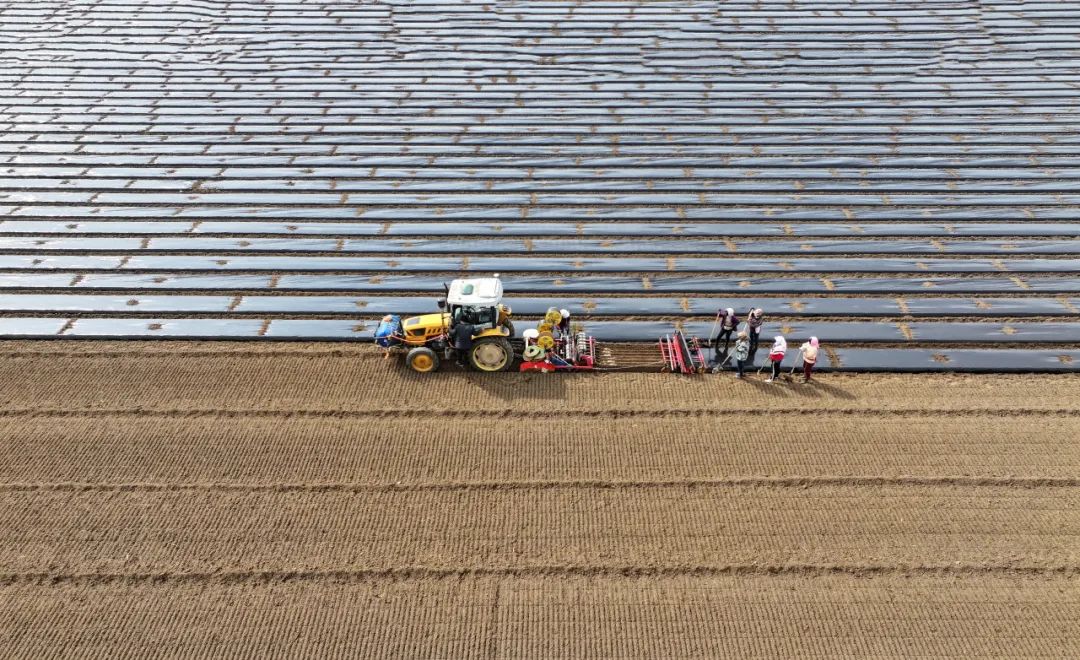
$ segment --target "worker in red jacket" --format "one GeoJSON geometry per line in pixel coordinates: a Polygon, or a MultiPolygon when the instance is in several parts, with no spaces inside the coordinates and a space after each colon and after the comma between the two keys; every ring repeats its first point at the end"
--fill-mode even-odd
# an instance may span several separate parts
{"type": "Polygon", "coordinates": [[[772,367],[771,376],[765,381],[770,384],[779,378],[781,369],[781,364],[785,355],[787,347],[786,340],[781,336],[776,336],[768,357],[772,367]]]}

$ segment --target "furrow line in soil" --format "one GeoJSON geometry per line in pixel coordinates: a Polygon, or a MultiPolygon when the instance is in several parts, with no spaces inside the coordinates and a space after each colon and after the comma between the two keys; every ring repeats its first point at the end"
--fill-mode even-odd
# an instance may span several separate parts
{"type": "Polygon", "coordinates": [[[676,567],[661,567],[642,565],[558,565],[523,568],[513,567],[475,567],[448,569],[427,567],[406,567],[371,570],[307,571],[281,571],[118,573],[0,573],[0,588],[26,585],[51,587],[70,586],[100,587],[105,586],[151,586],[167,588],[183,585],[249,585],[254,586],[304,582],[338,584],[359,584],[382,581],[401,582],[412,581],[437,582],[481,578],[549,578],[553,579],[594,578],[658,579],[728,577],[807,577],[814,578],[843,575],[859,578],[891,577],[908,578],[965,578],[987,576],[1026,578],[1080,578],[1080,565],[1032,566],[1005,564],[971,564],[945,563],[936,565],[874,565],[840,564],[807,565],[777,564],[700,565],[676,567]]]}
{"type": "MultiPolygon", "coordinates": [[[[725,406],[717,408],[662,408],[651,410],[611,408],[600,410],[558,410],[544,409],[533,411],[511,410],[454,410],[415,408],[344,410],[265,409],[260,410],[212,409],[91,409],[81,410],[34,408],[0,410],[0,418],[82,418],[93,419],[113,417],[191,419],[208,418],[387,419],[493,419],[520,420],[577,418],[590,419],[652,418],[661,419],[688,417],[721,418],[733,415],[764,417],[807,414],[804,409],[771,409],[725,406]]],[[[856,416],[872,419],[914,416],[969,417],[1000,413],[999,409],[973,407],[944,409],[922,408],[901,408],[877,410],[854,408],[827,408],[828,414],[856,416]]],[[[1072,408],[1051,409],[1015,408],[1008,411],[1009,416],[1080,417],[1080,409],[1072,408]]]]}
{"type": "Polygon", "coordinates": [[[964,487],[1069,488],[1080,488],[1080,477],[965,477],[961,476],[921,477],[845,476],[825,477],[793,476],[789,477],[754,477],[711,479],[678,479],[659,481],[618,481],[606,480],[491,482],[402,483],[94,483],[0,483],[0,492],[35,492],[42,491],[65,492],[205,492],[282,493],[297,492],[320,493],[410,492],[433,491],[498,491],[521,490],[639,490],[681,487],[698,488],[749,486],[767,488],[805,488],[843,486],[866,487],[897,486],[925,487],[958,486],[964,487]]]}

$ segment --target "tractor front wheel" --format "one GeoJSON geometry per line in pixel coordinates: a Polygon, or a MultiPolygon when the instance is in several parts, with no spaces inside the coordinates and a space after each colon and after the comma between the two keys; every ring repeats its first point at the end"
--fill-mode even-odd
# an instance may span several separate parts
{"type": "Polygon", "coordinates": [[[508,370],[512,366],[513,360],[513,350],[510,343],[507,339],[499,337],[485,337],[476,341],[469,353],[469,359],[471,364],[476,370],[486,372],[496,372],[508,370]]]}
{"type": "Polygon", "coordinates": [[[405,361],[408,366],[415,371],[421,373],[429,373],[437,370],[440,365],[440,360],[437,353],[431,349],[426,347],[417,347],[412,349],[407,353],[405,361]]]}

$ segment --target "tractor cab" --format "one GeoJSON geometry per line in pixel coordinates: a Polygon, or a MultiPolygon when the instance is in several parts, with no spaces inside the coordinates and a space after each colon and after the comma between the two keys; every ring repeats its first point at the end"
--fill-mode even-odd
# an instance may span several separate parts
{"type": "Polygon", "coordinates": [[[477,329],[478,333],[484,330],[502,328],[508,331],[508,336],[513,336],[513,326],[510,320],[511,310],[507,305],[502,304],[503,286],[499,277],[481,278],[456,279],[447,287],[445,301],[440,301],[440,306],[445,308],[449,316],[449,324],[451,328],[460,323],[468,323],[477,329]]]}
{"type": "Polygon", "coordinates": [[[472,328],[471,335],[472,344],[464,354],[468,362],[475,370],[490,372],[507,370],[513,365],[514,355],[509,339],[514,335],[514,328],[510,318],[511,312],[510,307],[502,303],[503,288],[501,280],[497,276],[485,278],[454,279],[446,289],[446,298],[438,303],[448,318],[447,331],[449,336],[454,336],[456,328],[464,324],[472,328]]]}

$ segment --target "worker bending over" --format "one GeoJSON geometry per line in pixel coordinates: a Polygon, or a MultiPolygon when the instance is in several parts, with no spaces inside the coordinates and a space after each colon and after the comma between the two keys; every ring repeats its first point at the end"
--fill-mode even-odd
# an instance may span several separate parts
{"type": "Polygon", "coordinates": [[[560,319],[557,326],[561,337],[568,337],[570,333],[570,312],[566,309],[559,309],[560,319]]]}

